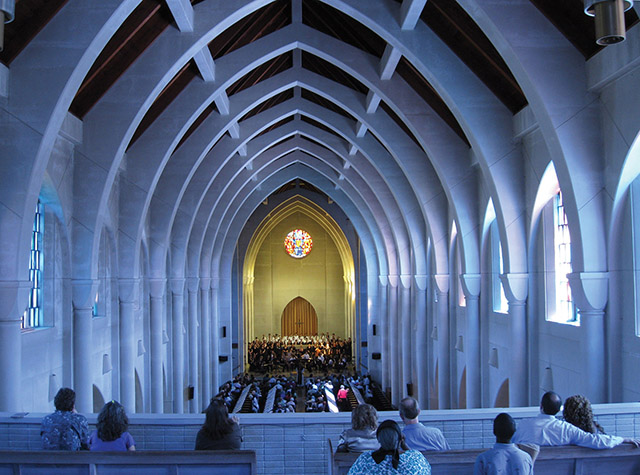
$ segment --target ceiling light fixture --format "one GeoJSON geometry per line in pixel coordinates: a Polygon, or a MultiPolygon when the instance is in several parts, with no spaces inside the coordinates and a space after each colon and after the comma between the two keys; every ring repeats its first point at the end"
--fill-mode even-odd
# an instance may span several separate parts
{"type": "Polygon", "coordinates": [[[626,31],[624,15],[624,12],[633,7],[633,0],[584,0],[584,10],[586,14],[595,18],[596,38],[596,43],[605,46],[618,43],[625,40],[626,31]]]}
{"type": "Polygon", "coordinates": [[[15,0],[0,0],[0,53],[4,48],[4,24],[13,21],[14,17],[15,7],[15,0]]]}

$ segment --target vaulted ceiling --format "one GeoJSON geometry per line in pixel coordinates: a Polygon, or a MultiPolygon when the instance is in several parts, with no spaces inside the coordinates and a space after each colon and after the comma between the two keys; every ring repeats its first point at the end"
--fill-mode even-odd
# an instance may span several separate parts
{"type": "MultiPolygon", "coordinates": [[[[169,216],[178,223],[186,201],[197,203],[188,213],[211,207],[187,227],[192,229],[201,217],[204,241],[207,227],[219,217],[214,210],[236,205],[232,194],[227,204],[209,195],[231,186],[241,187],[247,195],[259,188],[263,194],[284,192],[301,178],[308,192],[326,195],[333,189],[344,189],[350,204],[341,203],[346,213],[351,205],[364,224],[375,216],[386,216],[377,233],[371,232],[371,242],[426,243],[426,236],[403,236],[392,224],[401,219],[406,230],[421,225],[435,241],[448,231],[431,206],[444,206],[458,183],[478,183],[474,158],[483,154],[481,139],[475,138],[467,106],[499,111],[495,121],[507,121],[530,104],[524,83],[520,84],[497,43],[498,33],[488,29],[472,0],[345,0],[274,0],[225,2],[220,0],[120,1],[124,16],[100,30],[99,51],[75,92],[67,110],[85,124],[84,154],[107,170],[127,154],[129,183],[150,192],[139,218],[151,217],[152,225],[169,225],[162,216],[164,203],[171,202],[169,216]],[[298,171],[270,181],[274,163],[287,163],[298,171]],[[454,98],[460,89],[468,92],[468,99],[454,98]],[[109,121],[122,121],[122,131],[109,121]],[[414,211],[423,208],[420,220],[414,211]]],[[[4,49],[0,61],[10,68],[28,46],[37,44],[43,33],[78,5],[73,0],[16,0],[15,21],[7,25],[4,49]]],[[[595,44],[593,20],[584,14],[582,0],[518,0],[517,7],[549,25],[586,61],[601,49],[595,44]]],[[[639,20],[632,8],[625,14],[628,29],[639,20]]],[[[471,210],[478,184],[465,193],[471,210]]],[[[82,22],[68,26],[71,37],[83,28],[82,22]]],[[[470,229],[478,226],[477,217],[468,217],[470,229]]],[[[180,231],[173,226],[170,239],[179,239],[180,231]]],[[[464,221],[463,207],[457,210],[458,219],[464,221]]]]}

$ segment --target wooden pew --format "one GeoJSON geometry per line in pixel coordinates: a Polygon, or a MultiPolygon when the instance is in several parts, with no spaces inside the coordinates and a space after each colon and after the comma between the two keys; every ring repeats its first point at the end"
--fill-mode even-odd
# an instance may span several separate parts
{"type": "Polygon", "coordinates": [[[16,474],[27,475],[80,475],[151,474],[158,475],[181,474],[198,475],[202,474],[235,475],[256,475],[256,455],[254,451],[244,450],[192,451],[146,451],[124,452],[104,452],[32,451],[0,451],[0,475],[12,475],[16,474]]]}
{"type": "MultiPolygon", "coordinates": [[[[574,446],[552,447],[541,447],[540,452],[534,466],[535,475],[593,475],[598,474],[635,475],[640,474],[640,450],[629,444],[624,444],[613,449],[597,450],[574,446]]],[[[433,475],[442,474],[453,475],[472,474],[476,456],[488,449],[466,449],[437,452],[422,452],[430,463],[433,475]]],[[[331,444],[329,444],[330,456],[329,464],[332,475],[345,475],[360,454],[356,453],[333,453],[331,444]]]]}

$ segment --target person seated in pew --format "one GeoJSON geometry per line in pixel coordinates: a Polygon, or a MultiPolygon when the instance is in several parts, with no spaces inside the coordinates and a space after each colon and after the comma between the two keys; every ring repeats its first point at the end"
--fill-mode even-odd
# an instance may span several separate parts
{"type": "Polygon", "coordinates": [[[239,420],[235,416],[230,419],[227,407],[223,400],[213,398],[205,411],[206,415],[205,421],[196,438],[195,450],[236,450],[240,449],[242,440],[241,430],[239,426],[239,420]]]}
{"type": "Polygon", "coordinates": [[[565,421],[570,423],[586,432],[594,434],[605,434],[604,430],[594,419],[590,402],[586,397],[579,395],[575,395],[566,399],[563,408],[563,416],[565,421]]]}
{"type": "Polygon", "coordinates": [[[502,474],[533,475],[533,462],[531,456],[524,451],[519,449],[515,444],[511,443],[511,439],[516,430],[516,424],[513,418],[507,413],[501,413],[494,419],[493,428],[493,432],[496,437],[496,442],[493,448],[478,455],[474,467],[474,475],[497,475],[502,474]]]}
{"type": "Polygon", "coordinates": [[[413,475],[431,475],[431,468],[424,455],[417,451],[409,449],[405,443],[403,434],[398,424],[392,420],[385,420],[377,429],[377,439],[380,444],[380,449],[373,451],[367,451],[361,454],[349,470],[348,475],[375,475],[390,474],[413,475]]]}
{"type": "Polygon", "coordinates": [[[618,437],[609,435],[588,433],[567,422],[559,420],[555,416],[559,411],[562,405],[562,400],[557,393],[550,391],[543,395],[540,406],[540,414],[535,418],[525,419],[520,422],[512,440],[515,444],[528,443],[543,446],[552,446],[575,445],[596,449],[603,449],[612,448],[625,443],[631,443],[640,448],[640,440],[636,439],[618,437]]]}
{"type": "Polygon", "coordinates": [[[407,445],[412,449],[420,451],[429,451],[450,450],[449,444],[440,430],[432,427],[427,427],[420,423],[418,419],[420,413],[420,409],[417,401],[411,397],[406,397],[400,401],[399,413],[405,426],[403,432],[407,445]]]}
{"type": "Polygon", "coordinates": [[[67,450],[71,451],[84,450],[88,450],[89,429],[87,420],[85,416],[77,413],[75,407],[76,394],[71,388],[61,388],[57,393],[54,399],[55,412],[45,417],[42,422],[41,427],[41,434],[43,449],[48,450],[67,450]]]}
{"type": "Polygon", "coordinates": [[[124,407],[119,403],[113,400],[105,404],[98,416],[96,427],[98,429],[92,433],[89,440],[89,446],[91,451],[106,451],[110,452],[119,451],[135,451],[135,441],[129,432],[127,432],[129,422],[124,407]]]}
{"type": "Polygon", "coordinates": [[[361,404],[354,409],[351,417],[352,427],[342,432],[340,436],[340,441],[336,451],[341,452],[363,452],[367,450],[376,450],[381,448],[376,436],[377,425],[377,412],[375,408],[368,404],[361,404]]]}

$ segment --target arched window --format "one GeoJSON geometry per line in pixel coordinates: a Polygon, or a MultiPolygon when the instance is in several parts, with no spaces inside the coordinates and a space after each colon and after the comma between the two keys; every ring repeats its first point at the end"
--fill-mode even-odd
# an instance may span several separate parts
{"type": "Polygon", "coordinates": [[[492,278],[492,300],[494,312],[501,313],[508,313],[508,302],[504,290],[500,275],[504,273],[504,267],[502,249],[497,222],[495,219],[491,224],[489,233],[490,245],[491,272],[492,278]]]}
{"type": "Polygon", "coordinates": [[[27,306],[22,318],[21,325],[23,329],[35,328],[43,326],[42,297],[42,290],[43,286],[42,279],[44,263],[43,245],[44,223],[44,207],[39,199],[36,205],[33,228],[31,239],[31,246],[29,262],[29,278],[31,282],[31,288],[28,301],[27,306]]]}
{"type": "Polygon", "coordinates": [[[547,320],[559,323],[580,324],[572,297],[570,285],[567,275],[572,272],[571,257],[571,241],[568,221],[565,211],[561,191],[558,192],[545,209],[545,244],[546,272],[547,280],[546,284],[547,294],[547,320]]]}

